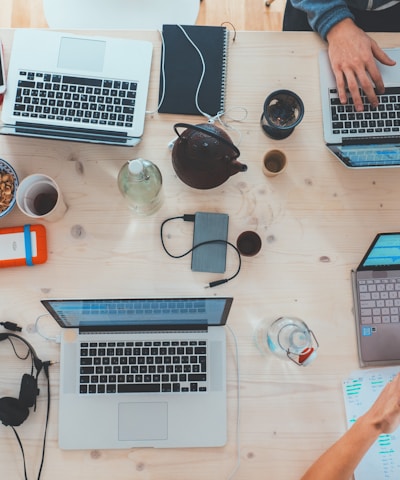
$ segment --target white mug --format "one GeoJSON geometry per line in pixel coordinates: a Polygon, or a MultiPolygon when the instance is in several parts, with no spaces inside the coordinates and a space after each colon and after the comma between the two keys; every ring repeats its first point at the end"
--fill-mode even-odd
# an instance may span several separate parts
{"type": "Polygon", "coordinates": [[[20,183],[17,189],[16,196],[16,201],[19,208],[24,214],[32,218],[41,219],[53,222],[62,218],[67,210],[67,206],[64,201],[62,194],[56,182],[50,177],[44,174],[33,174],[24,178],[20,183]]]}

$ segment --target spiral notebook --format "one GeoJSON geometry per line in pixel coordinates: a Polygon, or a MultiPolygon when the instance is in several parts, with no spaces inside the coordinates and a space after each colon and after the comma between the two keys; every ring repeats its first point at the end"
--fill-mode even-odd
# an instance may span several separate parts
{"type": "Polygon", "coordinates": [[[175,25],[163,25],[162,33],[164,42],[163,47],[163,54],[161,60],[159,98],[160,106],[158,112],[163,113],[198,115],[204,113],[213,116],[224,109],[225,99],[225,88],[227,68],[227,55],[229,35],[228,28],[221,26],[175,25]],[[196,93],[201,80],[201,84],[198,93],[198,108],[196,104],[196,93]],[[204,68],[202,59],[197,49],[201,52],[204,62],[204,68]],[[205,74],[202,79],[203,69],[205,74]]]}

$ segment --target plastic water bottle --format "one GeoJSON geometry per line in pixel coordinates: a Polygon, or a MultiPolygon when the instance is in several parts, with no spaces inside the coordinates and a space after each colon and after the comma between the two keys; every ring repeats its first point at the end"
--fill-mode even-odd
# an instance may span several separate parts
{"type": "Polygon", "coordinates": [[[259,348],[263,351],[269,350],[275,355],[283,359],[289,359],[298,365],[305,366],[311,363],[317,356],[318,343],[313,333],[303,321],[295,317],[289,317],[283,316],[271,323],[265,321],[260,324],[256,331],[256,341],[259,348]]]}
{"type": "Polygon", "coordinates": [[[127,201],[129,208],[137,215],[142,216],[151,215],[159,209],[162,203],[162,176],[158,167],[150,161],[141,158],[128,161],[121,169],[118,175],[118,186],[120,191],[127,201]]]}

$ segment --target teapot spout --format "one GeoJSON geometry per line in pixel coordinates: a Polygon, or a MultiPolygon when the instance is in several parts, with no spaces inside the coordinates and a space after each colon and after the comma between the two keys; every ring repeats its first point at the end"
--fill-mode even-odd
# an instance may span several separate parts
{"type": "Polygon", "coordinates": [[[243,164],[235,159],[231,162],[231,175],[234,175],[240,172],[244,172],[247,171],[248,168],[246,164],[243,164]]]}

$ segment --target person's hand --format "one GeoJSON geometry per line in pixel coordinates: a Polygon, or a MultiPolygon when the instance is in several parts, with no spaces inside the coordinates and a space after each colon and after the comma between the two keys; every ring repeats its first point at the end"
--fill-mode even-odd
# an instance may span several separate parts
{"type": "Polygon", "coordinates": [[[347,479],[351,477],[355,469],[366,453],[381,434],[394,432],[400,423],[400,374],[398,374],[393,381],[388,383],[368,411],[363,415],[327,450],[315,461],[303,476],[301,480],[317,480],[321,479],[328,480],[347,479]]]}
{"type": "Polygon", "coordinates": [[[396,63],[379,47],[377,43],[355,24],[350,18],[346,18],[335,25],[327,34],[328,48],[329,57],[333,72],[335,76],[340,100],[342,104],[347,103],[346,89],[346,85],[349,90],[357,111],[363,111],[363,106],[358,87],[362,88],[373,108],[377,107],[378,101],[374,88],[378,94],[384,93],[384,86],[382,77],[376,63],[375,59],[385,65],[392,66],[396,63]]]}
{"type": "Polygon", "coordinates": [[[366,418],[371,422],[380,433],[391,433],[396,430],[400,423],[400,374],[398,374],[393,381],[388,383],[372,406],[364,416],[366,418]]]}

